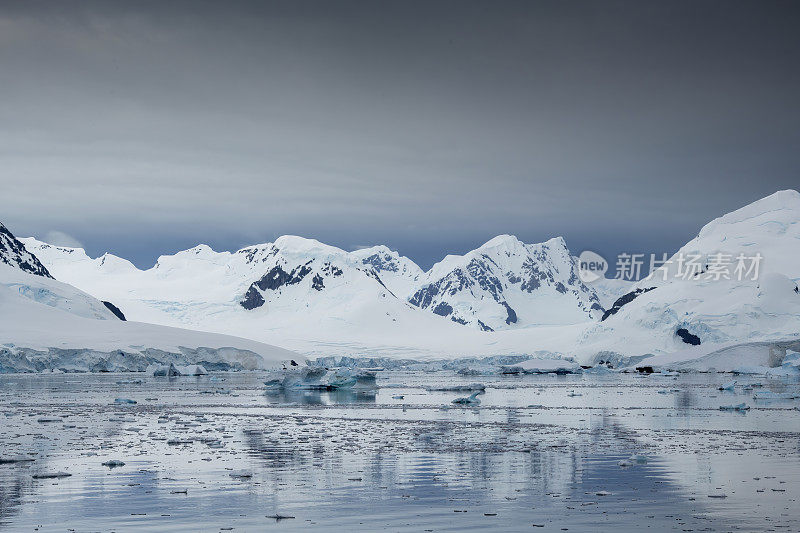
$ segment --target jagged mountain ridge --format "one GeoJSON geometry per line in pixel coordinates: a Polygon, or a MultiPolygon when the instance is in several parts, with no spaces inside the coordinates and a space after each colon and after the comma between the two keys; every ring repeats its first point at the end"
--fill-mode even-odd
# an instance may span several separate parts
{"type": "MultiPolygon", "coordinates": [[[[193,316],[192,308],[215,314],[234,303],[246,311],[298,313],[316,311],[349,320],[348,313],[369,308],[371,313],[394,317],[416,309],[428,315],[439,315],[455,323],[483,330],[509,329],[547,323],[575,323],[599,317],[600,307],[593,290],[578,280],[575,261],[561,238],[536,245],[527,245],[513,237],[501,236],[464,256],[449,256],[426,273],[411,260],[384,246],[376,246],[350,252],[309,239],[284,235],[274,242],[245,247],[235,252],[216,252],[204,245],[159,258],[153,268],[141,271],[125,260],[108,254],[92,260],[83,250],[51,246],[32,239],[25,239],[26,246],[61,275],[101,297],[117,298],[120,284],[128,286],[128,295],[165,310],[174,302],[171,313],[180,320],[179,324],[198,326],[206,320],[193,316]],[[164,296],[163,302],[156,303],[156,294],[164,296]]],[[[168,318],[150,316],[150,320],[170,323],[168,318]]]]}
{"type": "Polygon", "coordinates": [[[28,251],[24,245],[18,240],[14,236],[1,222],[0,225],[0,262],[7,265],[18,268],[23,271],[36,275],[48,278],[53,277],[35,255],[28,251]]]}
{"type": "MultiPolygon", "coordinates": [[[[250,340],[148,324],[127,322],[123,313],[114,303],[99,300],[69,284],[56,279],[47,270],[6,227],[0,224],[0,373],[54,370],[83,372],[87,371],[144,370],[149,364],[170,362],[177,364],[207,363],[211,369],[258,368],[297,356],[292,352],[250,340]]],[[[106,269],[129,272],[134,266],[111,256],[97,258],[97,265],[106,269]]],[[[43,250],[73,258],[82,256],[76,249],[62,249],[42,244],[43,250]]]]}
{"type": "Polygon", "coordinates": [[[541,244],[526,244],[511,235],[501,235],[463,256],[449,256],[432,268],[427,274],[426,283],[410,297],[412,304],[460,323],[474,325],[485,331],[532,325],[577,323],[597,318],[604,312],[593,289],[579,279],[576,260],[570,253],[563,238],[558,237],[541,244]]]}

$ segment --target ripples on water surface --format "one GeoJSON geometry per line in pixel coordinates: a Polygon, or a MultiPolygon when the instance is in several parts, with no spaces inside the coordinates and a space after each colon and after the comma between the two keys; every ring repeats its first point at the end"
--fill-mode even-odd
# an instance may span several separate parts
{"type": "Polygon", "coordinates": [[[34,462],[0,464],[0,531],[307,531],[564,531],[800,531],[800,413],[798,400],[756,400],[740,386],[757,381],[774,391],[798,391],[799,383],[740,377],[735,393],[715,390],[729,375],[683,375],[677,378],[629,376],[487,376],[466,378],[449,373],[380,372],[376,394],[324,393],[263,394],[263,375],[239,373],[170,380],[129,374],[81,375],[0,375],[0,458],[30,456],[34,462]],[[488,385],[479,408],[457,408],[450,402],[462,393],[430,392],[424,387],[466,383],[477,380],[488,385]],[[753,408],[747,413],[721,412],[719,406],[745,402],[753,408]],[[35,473],[70,472],[62,479],[33,479],[35,473]],[[115,397],[137,400],[136,405],[114,405],[115,397]],[[100,464],[113,458],[126,465],[111,469],[100,464]],[[116,382],[142,379],[142,384],[116,382]]]}

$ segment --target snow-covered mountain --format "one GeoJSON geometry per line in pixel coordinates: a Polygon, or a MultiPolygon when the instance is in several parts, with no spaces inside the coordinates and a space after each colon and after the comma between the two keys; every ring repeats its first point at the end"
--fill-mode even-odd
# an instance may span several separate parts
{"type": "Polygon", "coordinates": [[[0,264],[4,264],[35,275],[49,278],[53,278],[36,256],[30,253],[21,242],[17,240],[9,230],[0,222],[0,264]]]}
{"type": "Polygon", "coordinates": [[[459,323],[475,325],[486,331],[525,326],[579,323],[601,317],[603,310],[593,289],[582,282],[578,275],[577,262],[570,253],[563,239],[559,237],[540,244],[526,244],[511,235],[502,235],[492,239],[479,248],[461,256],[450,255],[435,265],[426,275],[424,285],[416,291],[410,299],[412,304],[459,323]]]}
{"type": "Polygon", "coordinates": [[[590,349],[607,350],[621,354],[669,353],[683,350],[691,345],[723,345],[734,343],[800,339],[800,295],[797,283],[800,278],[800,193],[791,190],[778,192],[710,222],[648,279],[640,280],[609,311],[605,320],[589,327],[582,337],[582,343],[590,349]]]}
{"type": "Polygon", "coordinates": [[[784,190],[710,222],[673,259],[667,268],[677,269],[680,254],[700,253],[704,256],[697,274],[683,280],[658,272],[651,278],[631,285],[612,283],[600,293],[612,303],[604,314],[593,286],[580,283],[574,261],[561,238],[532,246],[503,235],[464,256],[449,256],[425,273],[409,260],[382,246],[350,253],[312,240],[289,236],[234,252],[216,252],[204,245],[160,258],[154,267],[142,271],[123,259],[106,254],[92,260],[82,250],[52,246],[27,238],[24,244],[56,278],[63,279],[106,301],[114,302],[129,319],[235,335],[289,347],[311,356],[335,355],[416,358],[534,354],[572,356],[587,362],[603,359],[620,361],[679,353],[711,353],[726,346],[752,343],[790,345],[800,336],[800,295],[795,290],[800,273],[800,193],[784,190]],[[708,258],[721,252],[733,260],[740,253],[763,256],[758,279],[707,279],[717,269],[708,258]]]}
{"type": "MultiPolygon", "coordinates": [[[[8,229],[0,224],[0,372],[56,369],[80,371],[93,370],[144,370],[149,364],[171,362],[178,364],[206,364],[212,368],[256,368],[273,365],[298,356],[292,352],[246,339],[141,323],[124,321],[124,316],[115,305],[97,299],[71,285],[56,280],[34,255],[30,254],[8,229]]],[[[100,259],[97,263],[103,268],[111,268],[111,261],[100,259]]],[[[78,254],[74,249],[65,255],[78,254]]]]}
{"type": "Polygon", "coordinates": [[[350,252],[309,239],[285,235],[272,243],[250,246],[234,252],[216,252],[204,245],[159,258],[153,268],[141,271],[123,259],[107,254],[92,260],[80,249],[51,246],[31,238],[22,241],[57,275],[103,299],[117,301],[126,314],[136,320],[236,334],[263,340],[290,337],[316,338],[320,345],[370,337],[381,339],[426,335],[452,336],[454,327],[464,329],[465,324],[478,331],[546,324],[576,323],[601,315],[595,294],[578,280],[574,262],[561,238],[538,245],[526,245],[512,237],[504,236],[463,257],[450,256],[426,274],[415,263],[382,245],[350,252]],[[442,313],[441,308],[452,304],[458,312],[442,313]],[[519,312],[516,322],[505,319],[519,312]],[[430,297],[435,288],[443,288],[435,297],[430,297]],[[462,291],[453,290],[457,283],[463,283],[462,291]]]}

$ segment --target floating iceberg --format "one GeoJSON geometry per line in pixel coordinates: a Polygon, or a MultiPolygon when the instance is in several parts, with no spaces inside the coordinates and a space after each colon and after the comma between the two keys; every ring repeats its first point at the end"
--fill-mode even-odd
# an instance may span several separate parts
{"type": "Polygon", "coordinates": [[[554,373],[558,374],[581,373],[583,368],[577,363],[568,359],[532,359],[513,364],[501,366],[501,372],[505,374],[517,374],[521,373],[530,374],[539,374],[554,373]]]}
{"type": "Polygon", "coordinates": [[[168,365],[152,365],[148,366],[146,372],[150,373],[154,376],[159,377],[196,376],[205,375],[209,374],[204,366],[199,364],[187,365],[176,365],[171,363],[168,365]]]}
{"type": "Polygon", "coordinates": [[[744,403],[742,403],[735,405],[730,405],[720,406],[719,410],[728,411],[733,411],[742,412],[746,411],[751,408],[744,403]]]}
{"type": "Polygon", "coordinates": [[[452,402],[453,404],[464,405],[478,405],[482,402],[476,397],[483,392],[481,391],[476,391],[468,397],[455,398],[452,402]]]}
{"type": "Polygon", "coordinates": [[[304,366],[306,367],[290,368],[275,372],[265,383],[266,389],[275,391],[286,390],[329,391],[340,390],[373,390],[378,388],[376,381],[376,373],[372,371],[347,368],[342,368],[332,372],[322,367],[304,366]]]}
{"type": "Polygon", "coordinates": [[[737,382],[738,381],[734,380],[733,381],[726,383],[719,387],[718,386],[718,390],[723,391],[734,391],[735,386],[737,382]]]}

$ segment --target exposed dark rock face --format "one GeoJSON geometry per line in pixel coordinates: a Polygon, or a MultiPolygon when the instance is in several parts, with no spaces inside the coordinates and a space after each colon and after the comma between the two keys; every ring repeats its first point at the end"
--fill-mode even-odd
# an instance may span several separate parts
{"type": "Polygon", "coordinates": [[[504,301],[500,303],[505,307],[507,313],[506,324],[511,324],[517,322],[517,316],[515,311],[511,308],[507,302],[504,301]]]}
{"type": "Polygon", "coordinates": [[[312,288],[318,291],[322,291],[324,288],[324,281],[322,277],[318,274],[317,274],[313,277],[312,282],[312,288]]]}
{"type": "Polygon", "coordinates": [[[444,309],[443,302],[453,308],[461,309],[466,304],[460,318],[475,327],[483,330],[487,327],[496,329],[524,323],[531,318],[520,315],[527,312],[523,301],[515,310],[507,303],[508,299],[544,291],[573,300],[577,308],[584,313],[587,319],[603,309],[594,291],[577,276],[577,265],[562,240],[556,240],[538,245],[526,245],[510,237],[466,257],[460,262],[454,261],[450,268],[411,295],[408,300],[411,305],[439,314],[444,309]],[[505,324],[497,319],[497,312],[487,309],[487,302],[492,302],[506,311],[505,324]],[[478,305],[471,306],[472,301],[478,305]]]}
{"type": "Polygon", "coordinates": [[[107,308],[118,318],[123,321],[126,321],[126,318],[121,310],[116,306],[110,302],[106,301],[102,301],[106,308],[107,308]]]}
{"type": "Polygon", "coordinates": [[[494,331],[494,329],[490,327],[485,324],[480,320],[478,320],[478,324],[481,330],[484,331],[494,331]]]}
{"type": "Polygon", "coordinates": [[[701,341],[699,337],[691,333],[685,328],[679,328],[675,334],[681,338],[683,342],[692,345],[700,345],[701,341]]]}
{"type": "Polygon", "coordinates": [[[13,234],[0,222],[0,262],[15,267],[32,274],[53,279],[53,277],[36,256],[27,251],[23,244],[15,238],[13,234]]]}
{"type": "Polygon", "coordinates": [[[441,302],[433,309],[433,313],[442,316],[449,316],[453,312],[453,308],[445,302],[441,302]]]}
{"type": "Polygon", "coordinates": [[[247,310],[251,310],[259,307],[264,305],[265,301],[262,295],[254,285],[251,285],[245,295],[244,299],[239,303],[243,308],[247,310]]]}
{"type": "Polygon", "coordinates": [[[625,305],[631,302],[640,295],[655,289],[657,287],[648,287],[650,288],[637,289],[622,296],[616,300],[611,308],[605,311],[601,319],[603,321],[615,314],[625,305]]]}
{"type": "Polygon", "coordinates": [[[384,272],[382,271],[396,272],[399,270],[398,266],[393,257],[389,254],[376,253],[362,259],[362,264],[370,266],[377,272],[384,272]]]}

